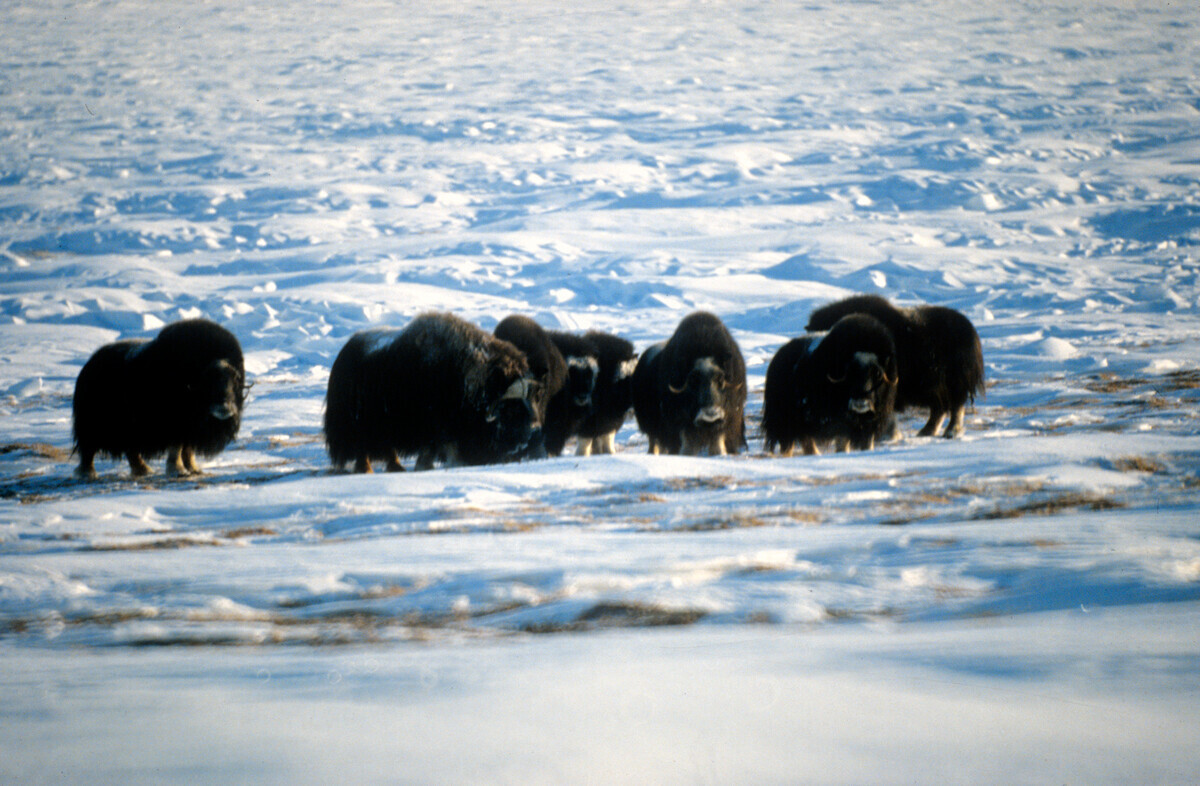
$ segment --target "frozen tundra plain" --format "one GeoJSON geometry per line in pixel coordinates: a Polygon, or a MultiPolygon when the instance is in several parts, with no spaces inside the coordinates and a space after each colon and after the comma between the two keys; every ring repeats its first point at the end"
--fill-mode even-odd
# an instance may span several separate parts
{"type": "Polygon", "coordinates": [[[0,498],[0,781],[126,783],[1191,783],[1200,765],[1200,4],[1175,2],[986,3],[940,0],[769,2],[194,2],[48,2],[2,4],[0,12],[0,498]],[[612,456],[366,476],[332,475],[319,432],[328,367],[350,334],[437,308],[490,327],[512,312],[554,329],[609,329],[645,348],[699,308],[722,315],[750,365],[749,450],[733,458],[652,457],[630,419],[612,456]],[[758,426],[765,364],[819,304],[857,291],[958,308],[981,333],[989,383],[960,440],[914,438],[921,416],[904,420],[907,438],[861,454],[764,458],[758,426]],[[70,399],[76,373],[98,345],[198,315],[238,334],[254,385],[239,439],[197,479],[130,479],[124,465],[102,462],[94,484],[72,477],[70,399]]]}

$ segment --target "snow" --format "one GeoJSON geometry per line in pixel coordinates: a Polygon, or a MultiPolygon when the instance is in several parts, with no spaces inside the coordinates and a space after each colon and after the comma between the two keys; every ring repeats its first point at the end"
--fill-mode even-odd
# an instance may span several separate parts
{"type": "Polygon", "coordinates": [[[982,6],[950,0],[803,4],[493,2],[403,9],[387,3],[50,2],[0,9],[10,46],[0,56],[0,775],[4,782],[814,782],[1190,782],[1200,764],[1193,733],[1200,716],[1200,437],[1200,152],[1200,7],[1168,2],[982,6]],[[734,457],[652,457],[630,418],[612,455],[366,476],[332,474],[319,434],[328,368],[353,333],[401,328],[422,311],[449,310],[490,330],[508,313],[525,313],[550,329],[615,331],[646,349],[696,308],[719,313],[747,356],[750,451],[734,457]],[[982,339],[989,390],[968,412],[962,439],[916,438],[922,416],[904,418],[905,439],[863,453],[767,458],[758,429],[766,364],[820,304],[858,291],[957,308],[973,320],[982,339]],[[240,337],[252,386],[239,439],[194,478],[131,478],[122,464],[100,461],[95,483],[73,477],[70,404],[76,374],[96,347],[196,316],[216,320],[240,337]]]}

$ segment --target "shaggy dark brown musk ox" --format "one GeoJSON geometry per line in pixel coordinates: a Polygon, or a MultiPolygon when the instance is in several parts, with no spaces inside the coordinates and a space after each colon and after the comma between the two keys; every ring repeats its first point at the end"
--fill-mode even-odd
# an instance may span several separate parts
{"type": "Polygon", "coordinates": [[[855,314],[842,318],[826,333],[815,333],[791,340],[779,349],[767,368],[762,425],[768,454],[778,447],[785,456],[792,455],[795,443],[799,441],[805,454],[817,454],[821,445],[832,443],[839,452],[850,448],[869,450],[890,431],[897,385],[897,359],[892,335],[882,323],[869,315],[855,314]]]}
{"type": "Polygon", "coordinates": [[[670,339],[646,350],[638,362],[633,379],[634,408],[639,427],[648,435],[651,453],[697,455],[704,451],[714,456],[737,452],[745,445],[744,410],[746,395],[746,371],[743,357],[734,339],[719,318],[709,312],[696,312],[683,319],[670,339]]]}
{"type": "Polygon", "coordinates": [[[340,351],[331,369],[326,401],[325,438],[332,464],[339,470],[352,460],[356,472],[371,472],[373,459],[385,461],[390,472],[402,470],[400,456],[417,455],[417,469],[431,468],[435,460],[476,465],[507,460],[522,452],[536,437],[540,425],[533,404],[539,385],[530,377],[527,360],[521,350],[450,314],[429,313],[418,316],[402,330],[379,328],[356,333],[340,351]]]}
{"type": "Polygon", "coordinates": [[[567,367],[567,383],[550,401],[544,429],[547,453],[556,457],[561,454],[567,441],[578,434],[581,426],[593,412],[593,396],[599,368],[594,345],[585,336],[559,331],[550,331],[548,335],[563,357],[567,367]]]}
{"type": "Polygon", "coordinates": [[[245,390],[243,355],[238,341],[230,332],[209,320],[193,319],[166,325],[153,340],[136,339],[124,340],[103,346],[86,362],[77,379],[73,399],[73,436],[80,463],[76,473],[85,478],[95,477],[94,461],[97,454],[126,459],[134,476],[144,476],[151,471],[145,460],[167,454],[166,472],[172,475],[197,474],[196,454],[208,457],[218,454],[233,440],[239,430],[245,390]]]}
{"type": "Polygon", "coordinates": [[[615,451],[614,439],[633,405],[632,376],[638,359],[632,343],[618,336],[598,331],[588,331],[583,337],[593,345],[597,366],[591,412],[579,426],[577,436],[577,454],[584,456],[592,454],[611,454],[615,451]]]}
{"type": "MultiPolygon", "coordinates": [[[[524,353],[528,363],[531,376],[539,385],[531,401],[539,422],[547,424],[547,411],[551,401],[567,385],[567,363],[547,332],[532,319],[521,315],[510,315],[501,321],[492,332],[495,336],[512,344],[524,353]]],[[[529,444],[521,457],[542,458],[547,456],[544,437],[545,429],[544,425],[537,439],[529,444]]]]}
{"type": "Polygon", "coordinates": [[[896,410],[928,409],[929,419],[918,435],[929,436],[936,434],[947,414],[951,417],[943,435],[948,438],[961,436],[966,405],[985,392],[984,367],[979,335],[968,318],[954,309],[928,305],[900,309],[878,295],[857,295],[825,306],[813,312],[806,329],[810,331],[829,330],[841,317],[854,313],[864,313],[875,317],[891,331],[897,348],[899,376],[896,410]]]}

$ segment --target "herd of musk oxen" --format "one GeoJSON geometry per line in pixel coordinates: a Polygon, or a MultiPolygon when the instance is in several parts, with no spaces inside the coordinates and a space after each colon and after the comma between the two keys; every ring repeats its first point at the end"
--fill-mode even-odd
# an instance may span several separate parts
{"type": "MultiPolygon", "coordinates": [[[[580,334],[546,330],[525,315],[506,316],[491,333],[448,313],[420,314],[402,329],[376,328],[354,334],[335,357],[328,382],[324,424],[325,443],[334,469],[369,473],[378,461],[391,471],[403,471],[402,457],[415,457],[415,467],[487,464],[560,455],[572,438],[580,455],[614,452],[614,438],[631,408],[653,454],[726,455],[747,447],[744,413],[747,397],[746,366],[735,340],[718,316],[701,310],[684,317],[671,337],[637,354],[629,340],[595,330],[580,334]]],[[[930,414],[919,436],[935,435],[948,415],[945,438],[962,434],[965,407],[985,390],[980,340],[971,322],[957,310],[936,306],[897,307],[878,295],[858,295],[825,306],[811,314],[806,334],[784,343],[767,366],[761,430],[767,452],[818,454],[823,448],[869,450],[879,441],[900,438],[895,413],[917,408],[930,414]]],[[[145,461],[165,454],[168,475],[197,474],[196,455],[215,456],[237,436],[247,388],[242,353],[236,337],[211,321],[195,319],[169,324],[153,339],[122,340],[99,348],[79,372],[73,400],[73,430],[81,477],[94,478],[96,454],[127,460],[135,477],[152,471],[145,461]]]]}

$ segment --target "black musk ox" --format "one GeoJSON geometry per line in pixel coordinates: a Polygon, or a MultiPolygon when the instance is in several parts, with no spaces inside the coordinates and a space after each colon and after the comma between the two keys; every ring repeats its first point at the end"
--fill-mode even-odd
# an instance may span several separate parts
{"type": "Polygon", "coordinates": [[[592,413],[593,405],[593,395],[599,369],[594,345],[584,336],[558,331],[549,331],[549,336],[562,355],[567,367],[567,380],[562,389],[550,400],[544,429],[546,450],[551,455],[557,456],[561,454],[567,441],[578,433],[581,426],[592,413]]]}
{"type": "Polygon", "coordinates": [[[579,426],[577,436],[577,455],[608,454],[615,452],[614,439],[633,404],[632,375],[638,359],[632,343],[618,336],[594,330],[586,333],[584,337],[592,344],[597,362],[597,370],[592,400],[592,411],[579,426]]]}
{"type": "Polygon", "coordinates": [[[785,456],[792,455],[794,444],[799,441],[805,454],[817,454],[821,445],[832,442],[837,450],[856,449],[869,450],[891,430],[897,385],[897,357],[892,335],[880,321],[866,314],[852,314],[841,319],[826,333],[815,333],[791,340],[779,349],[768,366],[765,385],[762,427],[768,454],[778,447],[785,456]]]}
{"type": "Polygon", "coordinates": [[[925,305],[900,309],[878,295],[857,295],[825,306],[813,312],[806,329],[810,331],[829,330],[841,317],[854,313],[870,314],[884,324],[892,333],[897,348],[899,383],[896,398],[896,410],[927,409],[930,417],[918,436],[935,435],[947,414],[951,417],[943,435],[948,438],[961,436],[966,405],[984,394],[984,367],[979,337],[970,320],[958,311],[945,307],[925,305]]]}
{"type": "Polygon", "coordinates": [[[696,455],[706,450],[711,455],[737,453],[745,443],[744,408],[746,397],[746,376],[744,360],[735,341],[719,318],[708,312],[694,312],[683,319],[670,339],[647,349],[638,361],[632,381],[635,413],[639,426],[648,436],[652,453],[696,455]]]}
{"type": "MultiPolygon", "coordinates": [[[[567,363],[547,332],[533,320],[521,315],[510,315],[501,321],[492,332],[496,337],[512,344],[524,353],[529,366],[530,375],[538,384],[536,392],[530,399],[540,423],[547,424],[547,413],[550,402],[567,384],[567,363]]],[[[545,427],[538,433],[542,438],[531,443],[524,452],[524,456],[538,458],[545,457],[547,453],[544,442],[545,427]]]]}
{"type": "Polygon", "coordinates": [[[401,471],[400,456],[417,455],[417,469],[431,468],[435,460],[476,465],[504,461],[522,452],[537,436],[539,422],[533,405],[539,385],[530,377],[527,360],[521,350],[450,314],[429,313],[418,316],[402,330],[381,328],[354,334],[337,356],[331,370],[326,400],[325,439],[331,460],[337,470],[353,460],[355,472],[370,472],[372,459],[385,461],[390,471],[401,471]]]}
{"type": "Polygon", "coordinates": [[[166,453],[168,475],[197,474],[196,453],[206,457],[218,454],[235,438],[240,426],[245,389],[243,355],[238,341],[230,332],[209,320],[193,319],[166,325],[153,340],[124,340],[103,346],[90,357],[77,378],[73,400],[73,437],[80,460],[78,475],[89,478],[95,476],[94,460],[97,454],[126,459],[134,476],[144,476],[151,471],[145,460],[166,453]]]}

